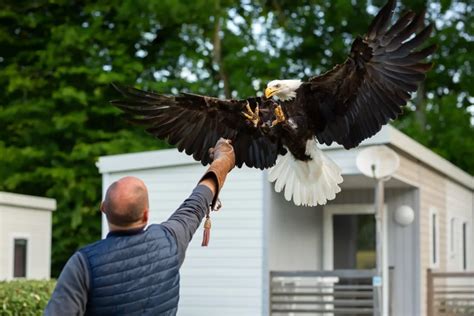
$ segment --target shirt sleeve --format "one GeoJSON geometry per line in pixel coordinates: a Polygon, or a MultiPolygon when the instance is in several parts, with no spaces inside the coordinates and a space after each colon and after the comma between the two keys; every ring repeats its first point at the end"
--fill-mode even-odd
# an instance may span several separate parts
{"type": "Polygon", "coordinates": [[[213,198],[213,193],[206,185],[198,185],[191,194],[171,216],[168,220],[161,224],[168,229],[172,233],[176,239],[177,243],[180,265],[183,263],[187,247],[205,215],[207,210],[208,209],[213,198]]]}
{"type": "Polygon", "coordinates": [[[57,281],[57,284],[47,305],[43,315],[47,316],[66,315],[84,315],[86,310],[87,301],[90,284],[90,279],[88,265],[85,257],[80,252],[76,252],[68,261],[64,267],[57,281]]]}

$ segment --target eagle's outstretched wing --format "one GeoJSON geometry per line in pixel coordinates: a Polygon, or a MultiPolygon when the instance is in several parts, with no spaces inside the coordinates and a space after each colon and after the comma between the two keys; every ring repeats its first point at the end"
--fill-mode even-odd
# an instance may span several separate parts
{"type": "Polygon", "coordinates": [[[182,94],[178,96],[163,95],[128,87],[113,86],[123,95],[123,99],[110,102],[127,113],[129,121],[146,126],[146,131],[158,138],[165,139],[172,145],[176,146],[179,151],[184,151],[206,166],[210,161],[208,150],[222,137],[232,140],[236,158],[236,166],[241,167],[244,163],[248,166],[262,169],[274,166],[278,153],[282,148],[277,139],[271,139],[265,135],[260,127],[255,127],[241,114],[246,110],[247,101],[251,108],[255,109],[257,102],[263,102],[258,98],[252,98],[245,100],[226,100],[193,94],[182,94]]]}
{"type": "Polygon", "coordinates": [[[315,122],[315,133],[320,143],[330,144],[334,141],[348,149],[356,146],[363,140],[377,133],[390,119],[394,119],[402,112],[402,108],[410,98],[410,92],[416,91],[420,82],[424,81],[425,73],[432,67],[431,63],[422,63],[422,60],[434,52],[434,45],[418,51],[413,51],[427,40],[432,30],[432,25],[424,27],[424,12],[417,15],[412,12],[405,13],[394,25],[389,28],[396,0],[390,0],[380,11],[370,26],[366,35],[362,38],[358,38],[353,42],[350,54],[345,63],[338,65],[328,72],[320,76],[312,78],[300,89],[306,89],[307,93],[319,95],[319,107],[316,109],[309,104],[304,105],[315,122]]]}

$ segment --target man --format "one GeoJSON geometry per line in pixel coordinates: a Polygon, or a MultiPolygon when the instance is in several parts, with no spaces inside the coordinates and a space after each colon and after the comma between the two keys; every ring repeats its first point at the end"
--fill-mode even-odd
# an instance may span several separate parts
{"type": "Polygon", "coordinates": [[[105,199],[101,205],[101,211],[106,214],[110,232],[105,239],[82,248],[71,257],[63,269],[51,298],[45,310],[46,315],[176,315],[179,297],[179,269],[184,259],[186,249],[200,223],[209,210],[209,207],[213,208],[227,175],[235,165],[235,155],[229,141],[220,139],[211,153],[214,159],[209,168],[193,192],[165,223],[151,225],[145,230],[149,216],[148,195],[146,185],[140,180],[133,177],[125,177],[112,184],[107,191],[105,199]]]}

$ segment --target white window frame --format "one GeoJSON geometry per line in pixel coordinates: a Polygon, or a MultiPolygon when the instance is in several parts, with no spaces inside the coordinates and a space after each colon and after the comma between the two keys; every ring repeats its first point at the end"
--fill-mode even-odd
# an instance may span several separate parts
{"type": "Polygon", "coordinates": [[[429,260],[431,268],[439,268],[440,258],[440,243],[439,214],[437,210],[433,206],[429,210],[429,260]],[[433,215],[435,218],[435,223],[433,223],[433,215]],[[435,236],[432,235],[434,231],[435,236]],[[434,245],[435,249],[432,249],[434,245]]]}
{"type": "Polygon", "coordinates": [[[8,260],[8,280],[21,279],[28,279],[31,275],[31,265],[32,261],[31,252],[32,254],[31,247],[32,246],[31,239],[31,235],[28,233],[20,233],[16,232],[18,233],[13,233],[9,234],[9,251],[10,257],[8,260]],[[15,257],[14,248],[15,239],[24,239],[27,241],[26,254],[26,273],[25,277],[14,277],[14,259],[15,257]]]}
{"type": "Polygon", "coordinates": [[[449,245],[449,256],[452,260],[453,259],[457,256],[456,250],[456,246],[455,242],[456,238],[456,225],[457,221],[456,217],[451,217],[449,220],[449,228],[448,226],[449,234],[449,241],[448,239],[449,245]]]}

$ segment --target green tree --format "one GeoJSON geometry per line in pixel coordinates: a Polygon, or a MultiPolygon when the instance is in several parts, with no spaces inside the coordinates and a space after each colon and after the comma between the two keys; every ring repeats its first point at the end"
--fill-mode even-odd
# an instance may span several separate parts
{"type": "MultiPolygon", "coordinates": [[[[145,33],[157,27],[154,22],[159,18],[153,15],[143,17],[141,12],[163,12],[147,6],[147,0],[140,3],[133,1],[123,2],[121,7],[109,7],[105,1],[88,3],[78,2],[71,6],[70,1],[32,1],[27,5],[12,2],[0,10],[0,37],[1,57],[0,72],[1,99],[0,124],[0,164],[1,190],[53,197],[58,200],[58,211],[53,214],[53,276],[57,274],[71,253],[83,244],[96,240],[100,235],[100,218],[98,208],[101,194],[100,177],[95,166],[96,159],[101,155],[160,148],[165,144],[157,142],[125,123],[119,116],[117,111],[108,105],[108,100],[116,97],[109,85],[111,81],[133,84],[144,80],[151,81],[153,67],[165,68],[169,66],[176,68],[177,59],[172,52],[179,54],[176,49],[169,49],[162,43],[152,44],[145,33]],[[144,56],[142,52],[144,46],[152,46],[155,50],[153,57],[144,56]]],[[[176,39],[165,42],[169,46],[183,47],[172,29],[162,35],[157,29],[157,42],[167,36],[176,39]]],[[[163,83],[163,90],[185,81],[177,77],[173,82],[163,83]]],[[[169,26],[179,27],[184,21],[170,21],[169,26]]]]}
{"type": "MultiPolygon", "coordinates": [[[[118,96],[110,86],[111,81],[159,91],[176,93],[181,90],[220,96],[245,97],[261,91],[269,80],[277,78],[307,77],[324,72],[344,60],[354,35],[363,34],[383,0],[294,1],[274,0],[249,1],[211,0],[182,1],[166,0],[125,0],[112,4],[105,0],[68,1],[64,0],[33,0],[29,1],[7,1],[0,9],[0,153],[0,190],[52,197],[58,200],[58,210],[53,217],[53,275],[57,275],[67,258],[79,247],[100,237],[100,218],[98,208],[101,195],[101,182],[95,163],[101,155],[165,148],[166,143],[154,140],[141,130],[126,123],[108,101],[118,96]]],[[[474,144],[469,106],[473,104],[472,69],[473,22],[472,5],[467,1],[430,1],[427,18],[439,20],[433,40],[440,48],[434,57],[435,67],[407,112],[396,124],[410,135],[471,173],[474,169],[474,144]]],[[[425,3],[403,1],[406,5],[420,9],[425,3]]]]}
{"type": "Polygon", "coordinates": [[[403,119],[396,122],[396,126],[409,135],[458,166],[474,175],[474,115],[474,87],[472,83],[473,77],[474,56],[472,52],[474,48],[474,18],[472,2],[454,1],[441,1],[439,2],[430,2],[428,13],[428,19],[435,21],[436,30],[431,42],[438,44],[438,49],[433,58],[434,66],[428,75],[426,82],[419,90],[414,100],[410,103],[403,119]]]}

